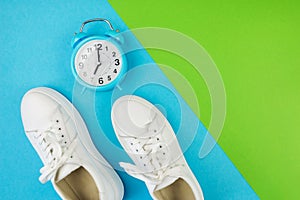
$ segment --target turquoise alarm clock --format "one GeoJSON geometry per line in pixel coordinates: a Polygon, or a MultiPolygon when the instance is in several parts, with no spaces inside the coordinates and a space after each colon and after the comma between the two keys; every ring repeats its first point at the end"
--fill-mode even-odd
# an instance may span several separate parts
{"type": "Polygon", "coordinates": [[[97,18],[96,19],[86,20],[82,25],[79,33],[75,34],[72,43],[73,50],[71,64],[73,73],[78,81],[86,87],[93,88],[97,90],[108,90],[113,88],[118,82],[125,73],[127,69],[126,57],[123,52],[121,47],[124,40],[118,34],[119,30],[115,30],[110,22],[107,19],[97,18]],[[106,22],[110,29],[101,35],[90,35],[84,32],[83,31],[84,26],[88,23],[97,21],[106,22]]]}

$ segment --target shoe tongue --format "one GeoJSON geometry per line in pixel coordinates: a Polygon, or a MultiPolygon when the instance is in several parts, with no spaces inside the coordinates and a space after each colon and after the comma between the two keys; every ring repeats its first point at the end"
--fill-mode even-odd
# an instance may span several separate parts
{"type": "Polygon", "coordinates": [[[154,191],[157,191],[162,189],[172,184],[177,180],[180,178],[172,177],[167,176],[167,177],[164,178],[162,182],[163,183],[161,183],[155,187],[154,191]]]}
{"type": "Polygon", "coordinates": [[[81,166],[77,164],[65,163],[67,164],[65,164],[61,167],[58,169],[57,174],[55,180],[55,182],[59,182],[60,181],[70,174],[81,166]]]}

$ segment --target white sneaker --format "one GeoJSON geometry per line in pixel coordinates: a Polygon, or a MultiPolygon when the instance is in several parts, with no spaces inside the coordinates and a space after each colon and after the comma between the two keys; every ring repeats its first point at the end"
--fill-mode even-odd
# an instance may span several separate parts
{"type": "Polygon", "coordinates": [[[114,103],[111,114],[113,126],[120,143],[133,161],[135,165],[127,163],[120,163],[127,173],[145,182],[150,193],[153,199],[166,200],[182,199],[189,200],[197,200],[204,199],[200,186],[185,160],[175,135],[172,128],[167,120],[157,108],[146,100],[136,96],[131,95],[121,97],[114,103]]]}
{"type": "Polygon", "coordinates": [[[21,113],[25,131],[28,138],[40,157],[45,166],[40,170],[41,174],[39,180],[44,183],[50,180],[60,197],[64,199],[89,199],[94,200],[98,199],[105,200],[120,200],[123,196],[123,185],[120,179],[114,170],[100,154],[96,149],[92,142],[85,124],[83,120],[78,112],[67,99],[57,92],[48,88],[36,88],[27,92],[23,98],[21,105],[21,113]]]}

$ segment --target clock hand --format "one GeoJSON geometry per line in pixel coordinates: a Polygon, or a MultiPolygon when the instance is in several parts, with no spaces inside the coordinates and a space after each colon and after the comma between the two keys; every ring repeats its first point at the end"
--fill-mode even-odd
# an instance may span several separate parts
{"type": "Polygon", "coordinates": [[[101,63],[100,58],[100,48],[97,49],[98,58],[98,62],[101,63]]]}
{"type": "Polygon", "coordinates": [[[98,69],[101,65],[101,63],[97,65],[93,74],[95,75],[97,73],[98,69]]]}

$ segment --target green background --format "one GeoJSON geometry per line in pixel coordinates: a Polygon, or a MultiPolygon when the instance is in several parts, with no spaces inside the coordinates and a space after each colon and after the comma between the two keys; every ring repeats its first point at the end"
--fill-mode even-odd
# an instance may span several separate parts
{"type": "MultiPolygon", "coordinates": [[[[216,63],[224,81],[227,97],[227,112],[225,124],[220,139],[217,141],[261,199],[300,199],[299,183],[300,177],[300,137],[299,133],[300,117],[300,30],[300,1],[281,1],[273,0],[251,1],[224,1],[220,0],[206,1],[193,0],[185,1],[171,0],[157,1],[125,0],[108,0],[130,28],[151,27],[161,27],[173,29],[192,37],[206,49],[216,63]]],[[[169,53],[156,50],[148,50],[156,62],[168,65],[181,72],[189,81],[197,95],[201,112],[200,120],[207,126],[210,119],[211,109],[210,97],[206,85],[200,76],[195,75],[195,70],[183,59],[169,53]]],[[[192,108],[197,108],[190,100],[188,95],[174,77],[165,72],[192,108]]]]}

